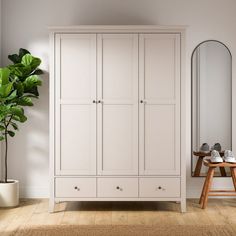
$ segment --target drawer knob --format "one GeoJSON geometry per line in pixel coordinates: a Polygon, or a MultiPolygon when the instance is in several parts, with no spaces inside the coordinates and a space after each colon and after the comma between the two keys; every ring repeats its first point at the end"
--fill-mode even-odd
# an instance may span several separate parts
{"type": "Polygon", "coordinates": [[[117,186],[116,189],[122,191],[123,189],[121,187],[117,186]]]}
{"type": "Polygon", "coordinates": [[[76,186],[73,188],[78,191],[81,191],[79,190],[81,189],[76,186]]]}
{"type": "Polygon", "coordinates": [[[165,191],[165,189],[160,186],[159,185],[156,189],[156,191],[160,190],[165,191]]]}

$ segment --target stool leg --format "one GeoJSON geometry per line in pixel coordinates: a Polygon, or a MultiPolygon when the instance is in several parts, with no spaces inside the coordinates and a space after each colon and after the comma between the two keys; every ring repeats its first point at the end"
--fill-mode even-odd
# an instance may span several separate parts
{"type": "Polygon", "coordinates": [[[201,169],[204,157],[200,156],[197,161],[197,162],[194,172],[194,176],[200,176],[201,169]]]}
{"type": "Polygon", "coordinates": [[[203,187],[199,201],[199,204],[202,204],[205,192],[207,184],[209,177],[208,172],[207,175],[205,179],[203,187]]]}
{"type": "Polygon", "coordinates": [[[231,174],[233,183],[234,185],[234,186],[236,192],[236,168],[232,167],[230,167],[231,174]]]}
{"type": "Polygon", "coordinates": [[[212,180],[214,175],[214,172],[215,168],[211,167],[210,167],[208,171],[208,177],[204,194],[203,199],[202,205],[202,209],[205,209],[207,204],[208,199],[208,195],[212,184],[212,180]]]}
{"type": "Polygon", "coordinates": [[[226,172],[224,167],[219,167],[220,169],[221,175],[222,177],[226,177],[226,175],[227,177],[226,172]]]}

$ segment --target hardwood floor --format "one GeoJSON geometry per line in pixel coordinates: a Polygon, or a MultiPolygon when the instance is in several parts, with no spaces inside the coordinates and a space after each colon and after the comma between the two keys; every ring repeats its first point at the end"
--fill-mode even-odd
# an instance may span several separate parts
{"type": "Polygon", "coordinates": [[[165,224],[172,225],[220,225],[231,224],[236,226],[236,199],[210,199],[207,208],[203,211],[198,204],[199,199],[187,200],[188,212],[183,214],[179,213],[179,204],[168,202],[79,202],[59,203],[56,207],[56,213],[52,214],[48,213],[48,200],[44,199],[22,199],[19,207],[7,209],[0,208],[0,236],[4,232],[14,232],[16,229],[30,225],[57,225],[61,224],[98,225],[138,225],[136,224],[145,225],[165,224]]]}

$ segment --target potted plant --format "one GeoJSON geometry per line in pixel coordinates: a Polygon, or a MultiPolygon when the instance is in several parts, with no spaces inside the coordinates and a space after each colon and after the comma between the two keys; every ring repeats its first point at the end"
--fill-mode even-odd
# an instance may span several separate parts
{"type": "Polygon", "coordinates": [[[8,137],[14,137],[15,133],[18,129],[18,123],[24,123],[27,119],[24,113],[24,106],[33,106],[32,98],[39,98],[38,88],[42,83],[38,76],[44,72],[38,68],[41,63],[40,59],[31,55],[29,51],[21,48],[18,54],[9,55],[8,58],[14,63],[6,67],[0,69],[0,141],[4,142],[5,146],[4,151],[4,171],[5,169],[4,178],[0,182],[0,207],[11,207],[19,205],[19,182],[16,180],[8,179],[8,137]]]}

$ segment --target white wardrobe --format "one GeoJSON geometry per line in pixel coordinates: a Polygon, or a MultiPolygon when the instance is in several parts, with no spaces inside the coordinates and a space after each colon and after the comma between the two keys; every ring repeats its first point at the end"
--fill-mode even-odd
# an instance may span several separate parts
{"type": "Polygon", "coordinates": [[[136,26],[79,26],[77,27],[55,27],[51,29],[51,55],[50,92],[50,170],[51,181],[50,211],[54,211],[54,204],[58,201],[180,201],[182,211],[186,211],[185,176],[185,123],[184,96],[185,86],[183,65],[184,55],[184,29],[180,27],[136,26]]]}

